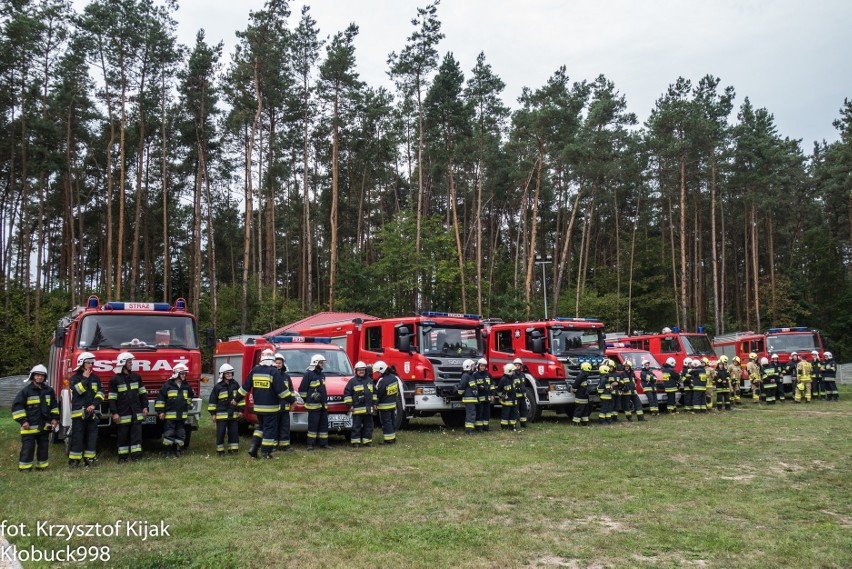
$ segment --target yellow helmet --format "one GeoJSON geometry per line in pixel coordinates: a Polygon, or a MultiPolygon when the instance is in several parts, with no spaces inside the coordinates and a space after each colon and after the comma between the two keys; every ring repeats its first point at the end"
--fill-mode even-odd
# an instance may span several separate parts
{"type": "Polygon", "coordinates": [[[602,364],[598,369],[598,370],[601,375],[605,375],[609,373],[609,368],[606,364],[602,364]]]}
{"type": "Polygon", "coordinates": [[[741,360],[739,356],[734,356],[733,361],[734,363],[739,364],[741,363],[741,360]]]}
{"type": "Polygon", "coordinates": [[[757,353],[753,352],[752,351],[749,355],[749,359],[755,361],[756,361],[758,357],[757,353]]]}
{"type": "Polygon", "coordinates": [[[592,371],[592,364],[589,362],[583,362],[580,366],[581,371],[590,372],[592,371]]]}
{"type": "Polygon", "coordinates": [[[710,365],[710,361],[708,357],[707,358],[706,356],[702,358],[702,362],[705,366],[710,365]]]}
{"type": "Polygon", "coordinates": [[[723,364],[727,364],[729,360],[728,356],[724,355],[723,355],[719,357],[719,362],[723,364]]]}

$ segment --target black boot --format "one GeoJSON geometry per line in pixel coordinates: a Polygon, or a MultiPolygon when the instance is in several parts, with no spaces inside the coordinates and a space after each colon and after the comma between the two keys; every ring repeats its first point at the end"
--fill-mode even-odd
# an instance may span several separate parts
{"type": "Polygon", "coordinates": [[[248,451],[249,456],[256,459],[258,458],[258,452],[260,445],[260,441],[257,437],[253,437],[250,447],[248,451]]]}

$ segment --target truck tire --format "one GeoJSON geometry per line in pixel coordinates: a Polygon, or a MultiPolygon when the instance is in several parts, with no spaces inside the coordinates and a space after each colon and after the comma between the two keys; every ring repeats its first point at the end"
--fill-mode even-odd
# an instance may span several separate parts
{"type": "Polygon", "coordinates": [[[543,408],[536,402],[535,392],[532,386],[526,384],[525,389],[525,397],[527,404],[527,411],[528,409],[527,420],[530,424],[541,420],[543,408]]]}
{"type": "Polygon", "coordinates": [[[464,426],[465,419],[465,415],[463,411],[441,411],[441,417],[443,422],[446,427],[451,428],[460,428],[464,426]]]}

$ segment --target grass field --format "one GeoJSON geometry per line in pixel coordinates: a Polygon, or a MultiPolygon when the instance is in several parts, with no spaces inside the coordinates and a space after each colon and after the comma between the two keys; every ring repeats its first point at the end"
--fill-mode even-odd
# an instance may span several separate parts
{"type": "MultiPolygon", "coordinates": [[[[110,546],[110,566],[143,567],[680,567],[852,567],[852,388],[842,387],[840,403],[816,402],[809,405],[744,406],[734,412],[699,416],[666,416],[606,427],[572,428],[564,415],[549,415],[520,434],[497,431],[471,437],[441,427],[437,420],[418,420],[400,434],[398,446],[351,450],[333,436],[331,452],[300,450],[274,461],[253,461],[242,451],[239,457],[216,458],[211,425],[206,416],[185,458],[166,461],[149,452],[140,464],[117,465],[113,448],[103,450],[98,468],[69,471],[59,446],[52,448],[50,470],[31,474],[16,473],[19,436],[8,411],[0,412],[2,469],[1,518],[34,529],[38,521],[69,524],[115,523],[117,519],[169,523],[171,537],[72,538],[70,546],[110,546]]],[[[18,548],[64,549],[64,538],[9,538],[18,548]]]]}

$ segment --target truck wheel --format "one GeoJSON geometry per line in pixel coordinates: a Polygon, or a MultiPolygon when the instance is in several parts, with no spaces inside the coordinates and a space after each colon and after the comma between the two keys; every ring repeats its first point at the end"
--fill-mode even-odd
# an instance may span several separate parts
{"type": "Polygon", "coordinates": [[[536,402],[535,393],[533,387],[528,384],[525,388],[525,397],[527,404],[527,411],[528,409],[527,419],[530,423],[539,421],[541,419],[543,408],[536,402]]]}
{"type": "Polygon", "coordinates": [[[451,428],[460,428],[464,426],[465,418],[464,412],[454,411],[441,411],[441,417],[443,422],[446,427],[451,428]]]}

